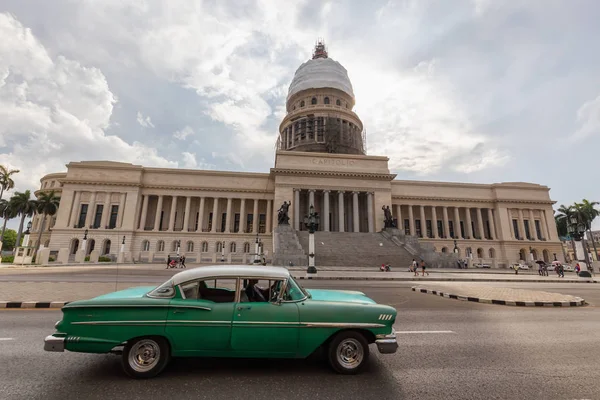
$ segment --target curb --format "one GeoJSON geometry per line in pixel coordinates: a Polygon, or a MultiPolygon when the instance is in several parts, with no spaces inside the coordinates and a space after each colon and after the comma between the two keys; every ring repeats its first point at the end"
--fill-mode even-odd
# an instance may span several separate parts
{"type": "Polygon", "coordinates": [[[12,309],[19,308],[38,309],[61,308],[70,302],[59,301],[49,302],[27,301],[0,301],[0,309],[12,309]]]}
{"type": "Polygon", "coordinates": [[[465,301],[511,306],[530,307],[567,307],[582,306],[586,304],[585,300],[582,298],[576,297],[577,301],[547,302],[538,302],[516,301],[511,301],[479,298],[475,297],[462,296],[446,293],[439,291],[415,287],[412,287],[412,291],[417,291],[423,293],[432,294],[447,298],[465,301]]]}
{"type": "Polygon", "coordinates": [[[412,281],[427,282],[445,281],[454,282],[515,282],[538,283],[598,283],[599,281],[591,279],[587,280],[561,280],[557,279],[543,280],[534,280],[524,279],[520,280],[514,279],[487,279],[465,278],[421,278],[391,277],[368,277],[346,276],[312,276],[308,277],[304,276],[296,276],[292,274],[296,279],[305,280],[342,280],[375,281],[403,281],[408,282],[412,281]]]}

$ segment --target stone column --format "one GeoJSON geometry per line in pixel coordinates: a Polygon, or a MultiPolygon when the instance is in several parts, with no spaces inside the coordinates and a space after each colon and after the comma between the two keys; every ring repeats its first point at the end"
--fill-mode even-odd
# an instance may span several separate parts
{"type": "Polygon", "coordinates": [[[171,207],[170,212],[169,223],[167,231],[171,232],[174,230],[175,220],[174,221],[175,217],[178,196],[172,196],[171,207]]]}
{"type": "Polygon", "coordinates": [[[462,239],[463,239],[462,233],[461,231],[460,222],[459,207],[454,207],[454,224],[453,222],[454,234],[455,238],[462,239]]]}
{"type": "Polygon", "coordinates": [[[477,207],[476,211],[477,221],[478,226],[479,234],[481,240],[485,239],[485,234],[484,229],[482,216],[482,212],[480,207],[477,207]]]}
{"type": "Polygon", "coordinates": [[[266,220],[265,234],[266,232],[267,234],[271,233],[272,211],[272,200],[267,200],[266,220]]]}
{"type": "Polygon", "coordinates": [[[495,226],[493,212],[491,208],[488,208],[488,219],[490,226],[490,235],[492,240],[497,240],[497,236],[495,230],[495,226]]]}
{"type": "Polygon", "coordinates": [[[544,210],[540,210],[541,222],[544,238],[547,241],[551,240],[546,219],[545,211],[544,210]]]}
{"type": "Polygon", "coordinates": [[[403,223],[401,211],[401,205],[399,204],[397,204],[395,208],[395,212],[397,224],[397,228],[403,231],[403,223]]]}
{"type": "Polygon", "coordinates": [[[408,209],[409,221],[409,227],[411,237],[416,235],[415,223],[413,211],[413,206],[409,204],[408,206],[407,204],[408,209]]]}
{"type": "Polygon", "coordinates": [[[432,214],[432,227],[433,237],[437,239],[438,238],[439,238],[437,222],[437,213],[436,206],[431,206],[432,214]]]}
{"type": "Polygon", "coordinates": [[[111,194],[112,193],[109,192],[105,193],[105,198],[102,215],[100,228],[103,229],[108,225],[108,219],[110,212],[111,198],[111,194]]]}
{"type": "Polygon", "coordinates": [[[81,191],[75,191],[75,194],[72,208],[68,224],[67,225],[68,228],[71,228],[77,224],[78,213],[80,208],[80,203],[81,191]]]}
{"type": "Polygon", "coordinates": [[[358,192],[354,191],[353,193],[352,191],[353,197],[353,231],[356,232],[360,232],[359,219],[358,196],[358,192]]]}
{"type": "Polygon", "coordinates": [[[147,217],[148,206],[149,200],[149,195],[144,195],[143,201],[141,214],[141,218],[139,224],[138,229],[143,230],[145,229],[145,225],[147,217]]]}
{"type": "Polygon", "coordinates": [[[345,231],[344,222],[344,192],[342,191],[338,191],[338,208],[339,228],[339,232],[343,232],[345,231]]]}
{"type": "Polygon", "coordinates": [[[244,233],[246,229],[246,219],[245,202],[246,198],[242,198],[240,204],[240,223],[238,231],[238,233],[244,233]]]}
{"type": "Polygon", "coordinates": [[[373,202],[373,193],[368,191],[367,196],[367,205],[368,211],[367,209],[368,225],[368,231],[369,233],[373,233],[375,229],[374,228],[374,217],[373,213],[374,213],[373,207],[374,209],[373,202]]]}
{"type": "Polygon", "coordinates": [[[309,214],[310,206],[313,205],[314,207],[314,200],[315,190],[311,189],[307,192],[309,193],[309,198],[307,206],[307,215],[309,214]]]}
{"type": "Polygon", "coordinates": [[[124,215],[125,213],[126,197],[126,193],[121,193],[120,196],[119,206],[117,220],[117,226],[118,228],[122,228],[122,224],[124,215]]]}
{"type": "Polygon", "coordinates": [[[510,231],[511,239],[516,239],[516,233],[514,229],[513,218],[512,214],[512,210],[509,208],[507,208],[507,212],[509,223],[509,227],[510,231]]]}
{"type": "Polygon", "coordinates": [[[232,198],[227,198],[226,214],[225,233],[230,233],[231,231],[231,224],[232,218],[231,220],[232,208],[232,198]]]}
{"type": "Polygon", "coordinates": [[[294,189],[294,216],[293,214],[294,220],[294,229],[299,231],[300,227],[300,196],[299,198],[300,190],[298,189],[294,189]]]}
{"type": "Polygon", "coordinates": [[[447,206],[443,206],[443,216],[444,234],[446,239],[451,238],[450,234],[449,225],[448,207],[447,206]]]}
{"type": "Polygon", "coordinates": [[[426,223],[424,207],[423,205],[420,205],[420,216],[421,230],[421,234],[423,238],[426,238],[427,236],[426,227],[426,223]]]}
{"type": "Polygon", "coordinates": [[[199,213],[198,220],[198,226],[196,230],[196,232],[202,232],[203,230],[204,215],[205,203],[205,197],[201,197],[200,200],[199,208],[198,213],[199,213]]]}
{"type": "Polygon", "coordinates": [[[524,226],[523,210],[519,208],[518,210],[518,214],[519,228],[521,238],[524,240],[526,239],[526,234],[524,226]]]}
{"type": "Polygon", "coordinates": [[[85,224],[85,228],[88,228],[91,224],[93,218],[95,214],[96,193],[97,192],[92,192],[91,195],[88,207],[88,211],[86,217],[85,224]]]}
{"type": "Polygon", "coordinates": [[[258,232],[259,219],[258,212],[258,199],[254,199],[253,212],[253,228],[252,233],[255,234],[258,232]]]}
{"type": "Polygon", "coordinates": [[[474,238],[472,222],[470,209],[469,207],[465,207],[466,219],[466,226],[467,224],[466,231],[467,236],[470,240],[474,238]]]}
{"type": "Polygon", "coordinates": [[[323,222],[324,231],[326,232],[330,231],[329,217],[330,211],[330,205],[329,196],[330,192],[329,190],[325,190],[323,191],[324,201],[324,215],[322,216],[323,222]]]}
{"type": "Polygon", "coordinates": [[[218,208],[219,198],[214,196],[213,201],[212,221],[211,233],[216,233],[217,231],[217,223],[218,217],[217,219],[218,208]]]}
{"type": "Polygon", "coordinates": [[[186,196],[185,210],[184,214],[183,229],[184,232],[188,232],[189,226],[190,214],[191,200],[191,196],[186,196]]]}
{"type": "MultiPolygon", "coordinates": [[[[529,209],[529,224],[531,236],[532,240],[536,240],[537,232],[535,225],[535,221],[533,211],[532,209],[529,209]]],[[[537,239],[539,240],[542,239],[538,237],[537,239]]]]}
{"type": "Polygon", "coordinates": [[[163,195],[159,195],[158,197],[158,201],[156,211],[153,229],[153,231],[159,231],[160,229],[160,224],[162,209],[164,196],[163,195]]]}

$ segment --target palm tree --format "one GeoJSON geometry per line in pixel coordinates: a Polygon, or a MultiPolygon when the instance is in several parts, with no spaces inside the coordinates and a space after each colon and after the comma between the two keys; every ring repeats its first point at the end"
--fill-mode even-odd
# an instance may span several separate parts
{"type": "Polygon", "coordinates": [[[3,193],[5,191],[7,191],[13,188],[15,183],[11,177],[11,175],[15,174],[20,172],[20,170],[11,170],[4,166],[0,164],[0,199],[2,199],[3,193]]]}
{"type": "MultiPolygon", "coordinates": [[[[571,241],[572,248],[575,249],[573,238],[569,235],[568,231],[568,227],[571,218],[574,214],[575,210],[574,210],[573,206],[560,205],[557,211],[558,214],[554,217],[557,225],[557,229],[560,235],[562,235],[567,238],[571,241]]],[[[567,255],[565,251],[563,246],[561,245],[563,252],[564,261],[568,261],[567,255]]]]}
{"type": "Polygon", "coordinates": [[[9,201],[9,206],[16,215],[20,215],[21,217],[19,228],[17,235],[16,243],[15,248],[20,246],[20,242],[22,234],[25,217],[30,217],[34,214],[37,207],[37,201],[31,198],[30,190],[26,190],[25,192],[17,192],[13,195],[9,201]]]}
{"type": "Polygon", "coordinates": [[[4,220],[2,228],[0,235],[0,242],[2,242],[4,238],[4,235],[6,227],[8,220],[9,220],[15,217],[16,215],[10,206],[9,201],[8,201],[4,199],[0,199],[0,218],[3,218],[4,220]]]}
{"type": "Polygon", "coordinates": [[[595,207],[600,204],[600,203],[596,202],[591,202],[584,198],[581,203],[575,203],[575,206],[579,212],[582,222],[585,224],[589,239],[591,238],[592,243],[597,259],[597,254],[598,254],[595,241],[591,230],[591,226],[593,221],[596,217],[600,216],[600,210],[596,209],[595,207]]]}
{"type": "Polygon", "coordinates": [[[38,236],[35,252],[36,255],[40,247],[41,239],[45,226],[47,216],[51,216],[55,215],[58,210],[59,205],[60,201],[60,197],[56,196],[55,191],[48,192],[41,192],[37,200],[37,205],[36,212],[42,215],[42,221],[38,236]]]}

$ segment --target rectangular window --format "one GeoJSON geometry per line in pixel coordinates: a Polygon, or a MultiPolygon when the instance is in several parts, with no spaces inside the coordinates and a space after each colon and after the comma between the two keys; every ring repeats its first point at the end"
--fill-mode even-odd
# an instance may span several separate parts
{"type": "Polygon", "coordinates": [[[492,239],[490,223],[489,219],[488,221],[487,219],[486,224],[487,238],[490,239],[492,239]]]}
{"type": "Polygon", "coordinates": [[[78,223],[77,226],[79,228],[83,228],[85,225],[88,209],[88,204],[81,204],[81,206],[78,223]]]}
{"type": "Polygon", "coordinates": [[[221,228],[220,232],[225,232],[226,223],[227,213],[222,213],[221,228]]]}
{"type": "Polygon", "coordinates": [[[475,222],[473,221],[471,221],[471,231],[473,234],[473,238],[479,239],[477,232],[475,228],[475,222]]]}
{"type": "Polygon", "coordinates": [[[208,227],[207,229],[209,232],[212,231],[213,218],[213,214],[211,211],[209,214],[208,223],[208,227]]]}
{"type": "Polygon", "coordinates": [[[524,220],[525,237],[529,240],[531,240],[531,237],[529,224],[529,220],[524,220]]]}
{"type": "Polygon", "coordinates": [[[266,231],[266,214],[259,214],[259,233],[265,233],[266,231]]]}
{"type": "Polygon", "coordinates": [[[455,236],[454,227],[454,223],[453,221],[449,221],[449,233],[451,238],[454,238],[455,236]]]}
{"type": "Polygon", "coordinates": [[[159,225],[159,231],[161,231],[163,227],[164,213],[164,211],[161,211],[159,225]]]}
{"type": "Polygon", "coordinates": [[[539,220],[535,220],[535,229],[537,234],[538,235],[536,236],[542,240],[546,239],[542,236],[541,231],[541,225],[539,220]]]}
{"type": "Polygon", "coordinates": [[[247,214],[247,231],[245,232],[249,233],[253,231],[253,214],[247,214]]]}
{"type": "Polygon", "coordinates": [[[238,213],[237,212],[234,216],[234,227],[233,231],[235,232],[239,232],[240,224],[240,214],[238,213]]]}
{"type": "Polygon", "coordinates": [[[199,218],[199,212],[196,213],[195,221],[195,225],[194,230],[196,231],[198,230],[199,218]]]}
{"type": "Polygon", "coordinates": [[[514,219],[512,220],[513,224],[513,229],[515,234],[515,238],[519,240],[521,239],[520,233],[519,231],[518,220],[516,219],[514,219]]]}
{"type": "Polygon", "coordinates": [[[234,302],[235,298],[237,280],[232,278],[220,278],[201,281],[196,281],[184,284],[181,288],[185,299],[188,300],[202,300],[203,302],[226,303],[234,302]]]}
{"type": "Polygon", "coordinates": [[[461,236],[462,238],[466,238],[465,231],[464,221],[460,221],[460,228],[461,236]]]}
{"type": "Polygon", "coordinates": [[[410,223],[409,219],[404,219],[404,229],[405,235],[410,235],[410,223]]]}
{"type": "Polygon", "coordinates": [[[438,236],[443,238],[444,236],[443,221],[439,220],[438,219],[437,224],[438,236]]]}
{"type": "Polygon", "coordinates": [[[118,205],[113,205],[111,208],[110,220],[109,225],[109,229],[113,229],[116,227],[117,223],[117,219],[119,207],[118,205]]]}
{"type": "Polygon", "coordinates": [[[430,220],[426,220],[426,233],[428,238],[432,238],[433,236],[432,225],[432,221],[430,220]]]}
{"type": "Polygon", "coordinates": [[[96,229],[100,228],[103,210],[104,206],[102,205],[97,205],[96,208],[96,212],[94,217],[93,228],[96,229]]]}
{"type": "Polygon", "coordinates": [[[423,237],[421,227],[421,221],[420,219],[416,219],[415,222],[415,226],[416,236],[419,237],[423,237]]]}

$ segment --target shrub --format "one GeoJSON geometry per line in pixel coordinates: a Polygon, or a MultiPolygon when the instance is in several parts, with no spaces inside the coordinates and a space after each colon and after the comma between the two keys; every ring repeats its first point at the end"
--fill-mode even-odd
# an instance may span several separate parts
{"type": "Polygon", "coordinates": [[[56,261],[54,257],[49,257],[48,261],[51,262],[52,262],[56,261]]]}
{"type": "Polygon", "coordinates": [[[110,262],[112,261],[110,257],[104,256],[100,256],[99,258],[99,262],[110,262]]]}
{"type": "Polygon", "coordinates": [[[10,255],[12,256],[2,256],[2,263],[13,263],[14,261],[14,256],[10,255]]]}
{"type": "Polygon", "coordinates": [[[85,262],[88,262],[90,259],[89,255],[88,257],[87,255],[84,259],[85,262]]]}

